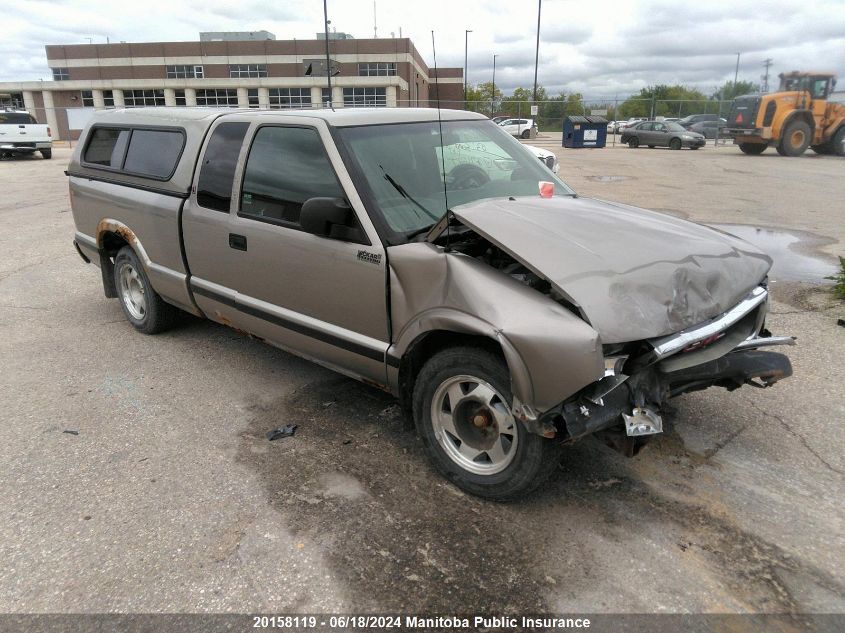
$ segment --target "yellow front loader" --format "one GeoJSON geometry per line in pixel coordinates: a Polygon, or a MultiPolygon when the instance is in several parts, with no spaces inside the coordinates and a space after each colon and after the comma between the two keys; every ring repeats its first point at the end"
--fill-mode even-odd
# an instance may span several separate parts
{"type": "Polygon", "coordinates": [[[809,146],[818,154],[834,154],[845,157],[845,105],[827,100],[837,84],[834,75],[828,73],[795,71],[780,75],[780,88],[775,93],[746,95],[735,98],[729,117],[726,130],[744,153],[754,155],[762,154],[768,146],[774,146],[779,154],[786,156],[801,156],[809,146]]]}

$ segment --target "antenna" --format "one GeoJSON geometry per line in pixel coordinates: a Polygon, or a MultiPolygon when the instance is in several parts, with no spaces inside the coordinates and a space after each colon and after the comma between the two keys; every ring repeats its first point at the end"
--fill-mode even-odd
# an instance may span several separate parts
{"type": "Polygon", "coordinates": [[[376,1],[374,0],[373,3],[373,8],[374,30],[374,39],[378,39],[377,30],[377,24],[376,5],[376,1]]]}
{"type": "Polygon", "coordinates": [[[445,152],[443,144],[442,121],[440,104],[439,81],[439,74],[437,68],[435,40],[434,31],[431,31],[435,79],[436,99],[438,118],[438,126],[440,139],[441,157],[441,166],[443,177],[444,199],[446,208],[445,212],[446,222],[446,231],[447,237],[446,250],[449,251],[450,237],[450,220],[449,216],[450,212],[448,202],[445,163],[445,152]]]}

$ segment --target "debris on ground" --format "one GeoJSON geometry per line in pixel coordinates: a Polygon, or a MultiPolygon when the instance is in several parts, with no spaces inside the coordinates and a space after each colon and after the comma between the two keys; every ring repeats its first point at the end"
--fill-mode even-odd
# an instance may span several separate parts
{"type": "Polygon", "coordinates": [[[66,434],[77,435],[79,435],[79,431],[77,430],[66,429],[62,431],[62,432],[66,434]]]}
{"type": "Polygon", "coordinates": [[[290,437],[294,435],[297,428],[297,424],[289,424],[284,426],[273,429],[267,432],[267,439],[270,441],[286,437],[290,437]]]}

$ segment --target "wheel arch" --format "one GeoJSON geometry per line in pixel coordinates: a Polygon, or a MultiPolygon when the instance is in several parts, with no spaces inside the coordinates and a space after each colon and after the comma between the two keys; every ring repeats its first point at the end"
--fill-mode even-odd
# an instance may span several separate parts
{"type": "Polygon", "coordinates": [[[100,266],[104,289],[104,293],[107,298],[117,298],[114,280],[114,258],[122,247],[129,246],[135,253],[143,265],[146,274],[150,277],[150,266],[151,262],[143,246],[135,233],[125,224],[117,220],[109,218],[103,218],[97,225],[95,236],[97,248],[100,258],[100,266]]]}
{"type": "Polygon", "coordinates": [[[534,396],[530,372],[520,354],[500,330],[476,317],[455,311],[438,310],[419,319],[402,333],[393,348],[399,358],[396,386],[404,412],[409,413],[411,398],[416,378],[425,362],[437,353],[450,347],[461,346],[475,346],[491,352],[503,359],[509,370],[515,413],[518,403],[533,402],[534,396]]]}
{"type": "Polygon", "coordinates": [[[781,136],[783,135],[787,127],[796,121],[802,121],[808,124],[810,128],[811,142],[815,132],[815,122],[811,110],[799,109],[792,112],[785,117],[781,126],[781,136]]]}

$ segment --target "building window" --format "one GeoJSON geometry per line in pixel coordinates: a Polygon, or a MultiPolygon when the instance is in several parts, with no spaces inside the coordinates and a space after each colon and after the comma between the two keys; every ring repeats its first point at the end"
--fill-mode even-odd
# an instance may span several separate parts
{"type": "Polygon", "coordinates": [[[328,108],[332,107],[332,101],[331,90],[327,88],[322,88],[321,93],[321,98],[322,104],[324,108],[328,108]]]}
{"type": "Polygon", "coordinates": [[[248,104],[249,108],[259,108],[259,104],[258,89],[248,89],[248,104]]]}
{"type": "Polygon", "coordinates": [[[158,89],[156,90],[123,90],[125,107],[165,106],[164,89],[158,89]]]}
{"type": "Polygon", "coordinates": [[[344,107],[361,107],[386,106],[386,88],[343,88],[344,107]]]}
{"type": "Polygon", "coordinates": [[[83,107],[94,107],[93,91],[81,91],[81,99],[83,107]]]}
{"type": "Polygon", "coordinates": [[[358,63],[358,76],[394,76],[397,74],[396,63],[392,62],[376,62],[371,63],[358,63]]]}
{"type": "Polygon", "coordinates": [[[197,106],[206,107],[238,107],[237,89],[198,89],[196,92],[196,100],[197,106]]]}
{"type": "Polygon", "coordinates": [[[103,91],[103,95],[104,105],[107,108],[114,107],[114,98],[112,90],[103,91]]]}
{"type": "Polygon", "coordinates": [[[229,68],[230,78],[255,78],[268,77],[266,64],[237,64],[235,65],[230,65],[229,68]]]}
{"type": "Polygon", "coordinates": [[[186,106],[186,99],[184,90],[175,90],[175,106],[186,106]]]}
{"type": "Polygon", "coordinates": [[[166,77],[170,79],[177,78],[203,78],[203,66],[199,65],[168,65],[166,68],[166,77]]]}
{"type": "Polygon", "coordinates": [[[294,108],[311,108],[311,93],[310,88],[292,88],[288,89],[269,89],[269,106],[271,109],[294,108]]]}
{"type": "Polygon", "coordinates": [[[67,68],[52,68],[53,80],[56,81],[69,80],[69,73],[67,68]]]}

